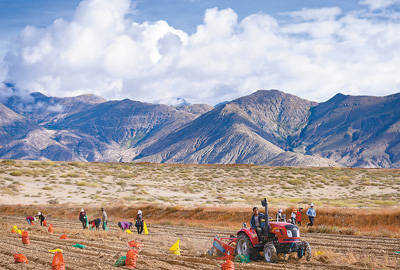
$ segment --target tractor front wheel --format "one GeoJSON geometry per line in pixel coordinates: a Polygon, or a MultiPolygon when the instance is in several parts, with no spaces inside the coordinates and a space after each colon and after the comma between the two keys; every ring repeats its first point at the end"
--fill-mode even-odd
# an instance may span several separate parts
{"type": "Polygon", "coordinates": [[[240,234],[238,237],[236,245],[236,249],[235,251],[236,255],[242,255],[246,256],[252,260],[253,260],[257,257],[256,254],[257,253],[252,244],[248,236],[244,234],[240,234]]]}
{"type": "Polygon", "coordinates": [[[277,255],[276,249],[273,243],[269,243],[264,246],[264,258],[266,262],[272,262],[276,261],[278,256],[277,255]]]}

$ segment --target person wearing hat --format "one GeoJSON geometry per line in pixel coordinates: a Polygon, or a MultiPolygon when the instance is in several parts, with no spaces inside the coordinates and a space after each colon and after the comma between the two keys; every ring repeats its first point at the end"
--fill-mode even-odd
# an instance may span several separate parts
{"type": "Polygon", "coordinates": [[[39,219],[41,227],[42,225],[43,227],[43,223],[45,219],[45,216],[40,212],[39,211],[37,215],[34,216],[37,217],[39,219]]]}
{"type": "Polygon", "coordinates": [[[79,215],[79,219],[81,222],[84,230],[87,226],[88,221],[87,216],[85,210],[82,208],[79,215]]]}
{"type": "Polygon", "coordinates": [[[136,217],[135,227],[136,225],[138,234],[141,234],[143,231],[143,217],[141,209],[140,211],[139,209],[136,217]]]}
{"type": "Polygon", "coordinates": [[[283,212],[283,210],[281,209],[279,209],[277,214],[276,216],[276,220],[277,222],[284,221],[285,217],[284,219],[283,212]]]}
{"type": "Polygon", "coordinates": [[[107,214],[104,208],[101,208],[102,216],[102,226],[103,230],[106,230],[107,226],[107,214]]]}
{"type": "Polygon", "coordinates": [[[296,209],[293,209],[291,215],[291,223],[294,225],[296,225],[296,209]]]}
{"type": "Polygon", "coordinates": [[[312,203],[311,203],[309,208],[306,213],[308,217],[310,222],[306,225],[309,226],[313,226],[314,224],[314,220],[316,216],[316,212],[314,208],[314,204],[312,203]]]}

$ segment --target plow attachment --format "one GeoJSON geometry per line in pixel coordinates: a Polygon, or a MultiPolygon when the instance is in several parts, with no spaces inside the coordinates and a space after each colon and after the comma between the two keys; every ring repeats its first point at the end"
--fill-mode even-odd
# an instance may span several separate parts
{"type": "Polygon", "coordinates": [[[220,238],[217,236],[215,236],[212,247],[208,252],[209,255],[213,257],[214,253],[218,256],[221,256],[216,259],[228,259],[232,260],[235,256],[235,251],[237,238],[231,237],[233,238],[220,238]]]}

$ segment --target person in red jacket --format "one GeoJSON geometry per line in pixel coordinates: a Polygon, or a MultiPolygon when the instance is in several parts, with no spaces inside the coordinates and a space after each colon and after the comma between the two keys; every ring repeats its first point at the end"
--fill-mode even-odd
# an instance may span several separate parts
{"type": "Polygon", "coordinates": [[[30,226],[31,225],[33,224],[33,221],[37,220],[32,216],[28,216],[27,215],[26,220],[30,226]]]}
{"type": "Polygon", "coordinates": [[[302,215],[302,209],[304,208],[299,208],[296,213],[296,219],[297,225],[298,223],[301,227],[302,215]]]}

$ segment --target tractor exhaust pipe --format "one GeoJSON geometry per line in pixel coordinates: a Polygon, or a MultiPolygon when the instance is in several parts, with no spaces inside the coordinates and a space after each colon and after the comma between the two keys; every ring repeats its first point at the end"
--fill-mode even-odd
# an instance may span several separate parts
{"type": "Polygon", "coordinates": [[[268,204],[266,198],[264,198],[261,202],[262,206],[266,207],[265,208],[265,220],[266,218],[264,229],[264,235],[267,237],[269,237],[269,226],[270,228],[269,221],[268,208],[268,204]]]}

